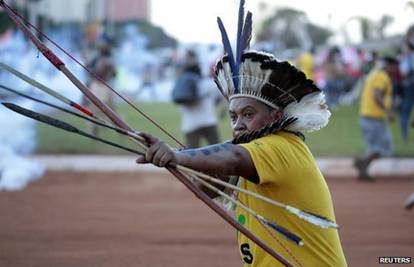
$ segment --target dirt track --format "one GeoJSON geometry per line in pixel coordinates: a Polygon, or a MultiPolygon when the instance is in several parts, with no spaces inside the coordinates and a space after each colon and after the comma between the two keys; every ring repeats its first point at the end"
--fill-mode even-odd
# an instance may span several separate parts
{"type": "MultiPolygon", "coordinates": [[[[170,266],[194,266],[201,267],[221,266],[226,267],[241,266],[236,246],[235,231],[206,207],[171,176],[164,175],[98,174],[50,173],[21,192],[0,192],[0,266],[55,266],[59,267],[108,266],[142,266],[147,267],[170,266]]],[[[363,267],[378,266],[378,256],[410,256],[414,258],[414,211],[408,212],[402,209],[404,199],[414,190],[414,179],[400,178],[386,178],[373,183],[359,183],[351,179],[328,179],[335,204],[337,219],[341,227],[341,237],[349,265],[363,267]]]]}

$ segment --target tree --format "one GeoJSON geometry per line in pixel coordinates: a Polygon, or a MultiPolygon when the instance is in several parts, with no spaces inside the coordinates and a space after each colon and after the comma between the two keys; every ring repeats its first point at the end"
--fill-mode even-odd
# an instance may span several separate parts
{"type": "Polygon", "coordinates": [[[135,24],[138,28],[140,33],[144,34],[148,39],[148,43],[147,48],[151,49],[158,48],[172,47],[173,48],[177,46],[177,40],[166,33],[163,28],[157,26],[145,20],[132,20],[116,24],[119,26],[125,24],[131,23],[135,24]]]}
{"type": "Polygon", "coordinates": [[[385,30],[393,23],[394,19],[392,16],[386,14],[381,17],[379,21],[374,21],[368,18],[361,16],[354,16],[350,18],[347,22],[354,20],[358,21],[360,25],[360,26],[362,41],[365,41],[375,39],[384,39],[385,37],[385,30]]]}
{"type": "Polygon", "coordinates": [[[385,37],[385,32],[386,28],[387,28],[394,22],[394,18],[392,16],[385,14],[384,16],[383,14],[377,26],[378,28],[378,30],[379,38],[384,39],[385,37]]]}
{"type": "Polygon", "coordinates": [[[258,41],[266,41],[275,43],[277,47],[282,49],[287,47],[292,48],[300,48],[305,49],[315,45],[324,44],[331,33],[328,29],[322,27],[311,23],[308,19],[306,13],[302,11],[290,8],[283,8],[279,9],[276,9],[274,13],[264,20],[260,28],[261,28],[257,36],[258,41]]]}

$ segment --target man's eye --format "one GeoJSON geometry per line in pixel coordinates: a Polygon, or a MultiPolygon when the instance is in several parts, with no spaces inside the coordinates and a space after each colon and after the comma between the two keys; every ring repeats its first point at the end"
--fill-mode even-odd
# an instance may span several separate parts
{"type": "Polygon", "coordinates": [[[249,112],[247,112],[243,115],[247,118],[252,118],[254,114],[255,113],[249,112]]]}

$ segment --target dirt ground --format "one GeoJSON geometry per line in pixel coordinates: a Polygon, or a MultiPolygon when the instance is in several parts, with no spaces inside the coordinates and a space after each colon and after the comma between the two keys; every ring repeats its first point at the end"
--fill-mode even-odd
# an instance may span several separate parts
{"type": "MultiPolygon", "coordinates": [[[[149,267],[172,266],[193,266],[202,267],[221,266],[226,267],[241,266],[236,246],[235,231],[197,199],[171,176],[162,174],[105,174],[49,173],[44,177],[21,192],[0,192],[0,266],[44,267],[139,266],[149,267]]],[[[328,179],[336,210],[337,219],[341,227],[340,232],[349,266],[378,266],[378,256],[410,256],[414,259],[414,210],[406,212],[403,208],[404,199],[414,190],[414,178],[387,177],[372,183],[361,183],[351,179],[328,179]]]]}

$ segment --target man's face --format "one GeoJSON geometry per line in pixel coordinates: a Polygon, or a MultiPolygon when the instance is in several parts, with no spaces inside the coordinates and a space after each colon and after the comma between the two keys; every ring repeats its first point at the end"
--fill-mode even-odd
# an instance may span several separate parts
{"type": "Polygon", "coordinates": [[[233,132],[233,137],[236,137],[246,132],[251,132],[259,129],[273,122],[281,117],[281,112],[276,110],[272,110],[263,103],[260,102],[251,98],[242,97],[240,98],[235,98],[230,101],[229,108],[229,114],[231,121],[231,125],[233,132]]]}

